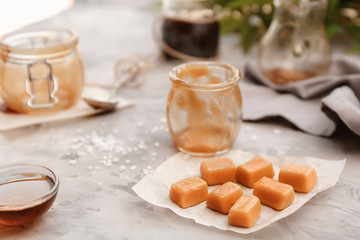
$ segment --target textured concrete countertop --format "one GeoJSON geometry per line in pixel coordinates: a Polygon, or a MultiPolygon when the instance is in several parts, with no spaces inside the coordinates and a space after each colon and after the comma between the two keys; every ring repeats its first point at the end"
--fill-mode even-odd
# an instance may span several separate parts
{"type": "MultiPolygon", "coordinates": [[[[0,133],[0,166],[22,162],[46,165],[59,175],[61,180],[59,194],[52,208],[36,223],[24,228],[12,228],[0,226],[0,239],[24,239],[28,240],[43,239],[245,239],[360,239],[360,139],[341,126],[332,138],[317,137],[298,131],[286,122],[276,119],[258,122],[245,122],[233,149],[276,155],[311,156],[333,160],[348,159],[339,182],[332,188],[317,195],[295,213],[253,234],[243,235],[200,225],[191,220],[180,217],[169,210],[153,206],[139,198],[131,189],[143,176],[155,169],[167,158],[177,153],[167,129],[165,114],[167,94],[170,88],[168,72],[177,63],[171,62],[162,65],[148,73],[146,82],[138,89],[122,89],[120,95],[135,102],[134,106],[107,114],[55,123],[32,126],[0,133]]],[[[80,33],[80,49],[86,69],[87,82],[110,83],[113,79],[113,66],[118,59],[133,53],[148,55],[155,54],[157,50],[151,35],[151,23],[158,14],[156,10],[139,10],[114,1],[106,3],[97,2],[89,3],[80,1],[67,11],[38,24],[64,26],[75,29],[80,33]]],[[[233,36],[222,37],[220,60],[242,68],[248,59],[254,57],[254,52],[247,55],[243,54],[237,45],[237,39],[233,36]]]]}

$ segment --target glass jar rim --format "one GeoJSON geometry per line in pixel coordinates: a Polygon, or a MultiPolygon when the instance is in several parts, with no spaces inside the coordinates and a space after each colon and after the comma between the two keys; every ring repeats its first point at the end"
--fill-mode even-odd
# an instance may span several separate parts
{"type": "Polygon", "coordinates": [[[2,54],[6,54],[8,57],[13,58],[25,59],[30,58],[35,55],[51,55],[53,59],[56,57],[63,56],[65,52],[73,51],[77,47],[78,39],[78,34],[74,30],[66,28],[56,27],[40,27],[35,28],[28,28],[6,34],[0,40],[0,46],[2,54]]]}
{"type": "Polygon", "coordinates": [[[210,8],[211,4],[211,1],[207,0],[163,0],[162,3],[162,5],[163,11],[171,9],[173,7],[183,7],[194,6],[194,4],[206,4],[202,7],[210,8]]]}
{"type": "Polygon", "coordinates": [[[239,69],[229,64],[209,61],[195,61],[181,64],[176,66],[170,71],[169,75],[170,79],[173,83],[183,87],[189,88],[195,90],[216,90],[233,87],[233,86],[238,84],[241,79],[241,74],[239,69]],[[178,72],[189,67],[190,66],[200,66],[215,67],[222,68],[230,72],[231,72],[231,76],[225,81],[220,83],[202,84],[197,84],[191,83],[183,79],[178,76],[178,72]]]}
{"type": "Polygon", "coordinates": [[[59,187],[59,177],[50,169],[44,166],[33,164],[24,164],[18,163],[20,164],[14,164],[1,167],[0,168],[0,176],[3,174],[8,172],[13,174],[16,173],[25,173],[29,172],[34,173],[34,172],[39,173],[45,173],[47,177],[51,178],[53,180],[54,184],[49,191],[40,197],[38,198],[23,204],[7,205],[0,205],[0,211],[11,210],[20,210],[32,207],[46,201],[52,197],[56,194],[57,194],[59,187]]]}

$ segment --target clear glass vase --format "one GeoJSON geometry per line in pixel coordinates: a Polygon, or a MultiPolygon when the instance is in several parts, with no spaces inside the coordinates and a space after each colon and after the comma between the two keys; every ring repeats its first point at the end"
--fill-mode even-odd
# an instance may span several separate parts
{"type": "Polygon", "coordinates": [[[259,67],[264,75],[276,84],[281,85],[290,83],[306,79],[313,77],[327,74],[331,64],[331,49],[325,31],[324,24],[324,20],[327,7],[327,0],[274,0],[275,11],[273,20],[268,30],[261,40],[258,61],[259,67]]]}

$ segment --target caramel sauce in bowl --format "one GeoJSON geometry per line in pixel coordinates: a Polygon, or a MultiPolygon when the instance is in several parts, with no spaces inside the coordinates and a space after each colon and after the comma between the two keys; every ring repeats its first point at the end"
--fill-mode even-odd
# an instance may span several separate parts
{"type": "Polygon", "coordinates": [[[59,179],[51,170],[43,166],[26,164],[16,164],[5,166],[0,168],[0,224],[7,226],[23,226],[31,223],[35,221],[45,214],[52,205],[57,195],[59,186],[59,179]]]}
{"type": "Polygon", "coordinates": [[[237,138],[242,122],[242,98],[238,84],[241,78],[239,70],[229,65],[215,62],[192,62],[179,65],[170,72],[170,78],[173,84],[168,97],[167,110],[167,115],[169,130],[176,146],[179,150],[194,156],[213,156],[221,154],[229,150],[237,138]]]}

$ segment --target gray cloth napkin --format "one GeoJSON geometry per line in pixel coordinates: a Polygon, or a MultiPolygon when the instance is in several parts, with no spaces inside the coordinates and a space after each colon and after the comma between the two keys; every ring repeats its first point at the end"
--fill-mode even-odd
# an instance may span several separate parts
{"type": "Polygon", "coordinates": [[[335,132],[337,124],[339,120],[343,121],[351,131],[360,136],[360,60],[359,56],[353,55],[334,55],[332,65],[328,75],[324,76],[316,77],[286,85],[280,86],[274,84],[264,76],[254,62],[247,64],[245,68],[245,78],[240,84],[244,100],[244,120],[259,120],[264,118],[277,116],[286,119],[302,130],[315,135],[326,136],[330,136],[335,132]]]}

